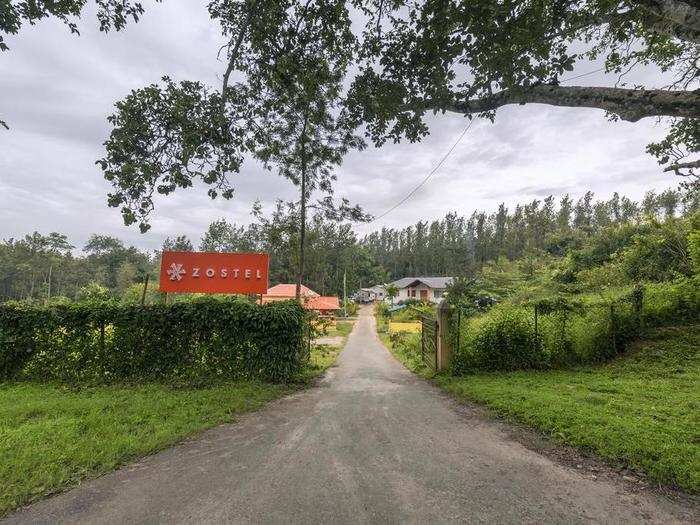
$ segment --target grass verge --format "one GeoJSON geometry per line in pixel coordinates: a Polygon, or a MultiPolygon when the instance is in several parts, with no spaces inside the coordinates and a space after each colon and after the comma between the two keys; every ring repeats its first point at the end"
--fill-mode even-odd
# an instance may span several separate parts
{"type": "Polygon", "coordinates": [[[0,517],[18,507],[71,486],[84,479],[104,474],[128,462],[174,444],[186,437],[219,424],[233,421],[237,415],[260,408],[269,401],[299,388],[332,365],[341,349],[313,347],[310,362],[297,385],[279,385],[246,381],[221,383],[197,388],[180,388],[159,384],[70,387],[63,385],[26,382],[0,384],[0,517]]]}
{"type": "Polygon", "coordinates": [[[395,333],[392,335],[390,328],[393,323],[377,315],[375,315],[378,336],[382,343],[387,347],[394,357],[402,363],[408,369],[426,379],[430,379],[435,376],[435,372],[424,364],[420,356],[421,332],[413,332],[395,333]]]}
{"type": "Polygon", "coordinates": [[[329,337],[340,336],[344,338],[348,337],[354,325],[354,321],[340,321],[340,320],[335,323],[335,325],[330,327],[324,335],[329,337]]]}

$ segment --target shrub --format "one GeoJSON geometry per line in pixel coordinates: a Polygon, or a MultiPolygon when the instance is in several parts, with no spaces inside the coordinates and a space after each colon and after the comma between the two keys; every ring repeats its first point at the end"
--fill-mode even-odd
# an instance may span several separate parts
{"type": "Polygon", "coordinates": [[[523,309],[512,307],[503,307],[492,310],[469,336],[465,342],[464,353],[461,349],[456,359],[458,362],[455,369],[463,371],[474,368],[480,368],[488,370],[512,370],[542,367],[544,357],[541,344],[535,336],[534,327],[530,318],[523,309]]]}
{"type": "Polygon", "coordinates": [[[411,333],[403,331],[390,333],[390,339],[393,350],[397,353],[401,361],[411,370],[416,371],[420,371],[426,368],[421,355],[421,333],[411,333]]]}
{"type": "Polygon", "coordinates": [[[700,317],[700,275],[689,278],[680,278],[673,282],[648,284],[643,287],[639,285],[613,299],[582,302],[562,297],[543,300],[520,307],[501,305],[484,315],[462,321],[459,337],[460,347],[456,350],[452,373],[461,374],[474,369],[505,370],[528,368],[551,367],[602,362],[623,352],[629,342],[642,336],[646,327],[651,327],[697,321],[700,317]],[[534,332],[534,310],[536,305],[538,312],[537,337],[534,332]]]}
{"type": "Polygon", "coordinates": [[[687,278],[680,278],[670,282],[649,284],[645,286],[643,313],[643,322],[645,326],[660,326],[675,322],[694,321],[700,318],[700,274],[687,278]]]}
{"type": "Polygon", "coordinates": [[[691,262],[688,252],[688,245],[687,232],[684,221],[672,220],[661,225],[657,224],[654,230],[647,234],[634,236],[633,242],[619,253],[620,265],[631,280],[664,281],[671,279],[680,274],[688,275],[692,273],[691,262]]]}
{"type": "Polygon", "coordinates": [[[355,302],[354,301],[346,300],[345,303],[345,309],[347,316],[352,317],[357,315],[359,309],[359,305],[355,302]]]}
{"type": "Polygon", "coordinates": [[[104,301],[110,299],[110,294],[109,289],[96,282],[93,281],[79,289],[76,299],[81,302],[85,302],[104,301]]]}
{"type": "Polygon", "coordinates": [[[700,273],[700,212],[696,212],[689,220],[688,248],[689,256],[691,260],[694,272],[696,273],[700,273]]]}
{"type": "MultiPolygon", "coordinates": [[[[121,295],[121,302],[125,304],[136,305],[140,305],[143,295],[144,283],[137,283],[131,285],[124,290],[121,295]]],[[[159,292],[157,283],[149,285],[147,289],[144,303],[149,304],[160,303],[164,302],[164,294],[159,292]]]]}
{"type": "Polygon", "coordinates": [[[412,305],[397,311],[391,314],[392,321],[399,322],[408,322],[420,320],[422,315],[426,315],[430,316],[435,314],[435,306],[431,304],[421,303],[414,303],[412,305]]]}
{"type": "Polygon", "coordinates": [[[217,377],[232,378],[254,378],[273,381],[285,381],[297,374],[303,364],[305,323],[304,310],[294,301],[277,302],[262,306],[243,300],[220,300],[206,298],[169,305],[131,306],[110,302],[39,307],[16,305],[0,305],[0,378],[14,377],[47,380],[105,382],[131,380],[166,380],[199,381],[217,377]]]}
{"type": "Polygon", "coordinates": [[[376,303],[375,308],[375,312],[377,316],[383,319],[386,319],[389,315],[389,305],[382,301],[380,301],[376,303]]]}

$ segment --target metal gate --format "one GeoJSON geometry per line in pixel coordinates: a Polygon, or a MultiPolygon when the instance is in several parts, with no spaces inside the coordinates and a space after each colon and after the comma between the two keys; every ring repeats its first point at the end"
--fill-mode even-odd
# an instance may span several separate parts
{"type": "Polygon", "coordinates": [[[436,318],[431,316],[421,315],[421,322],[422,327],[421,334],[421,352],[423,363],[432,370],[437,370],[437,339],[438,331],[436,318]]]}

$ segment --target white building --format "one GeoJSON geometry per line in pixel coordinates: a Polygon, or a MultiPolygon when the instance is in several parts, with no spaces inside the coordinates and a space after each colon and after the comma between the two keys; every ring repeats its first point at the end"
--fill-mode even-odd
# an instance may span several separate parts
{"type": "Polygon", "coordinates": [[[438,303],[443,297],[447,285],[453,281],[453,277],[407,277],[390,283],[398,288],[399,292],[398,296],[394,300],[395,302],[413,299],[438,303]]]}
{"type": "Polygon", "coordinates": [[[360,302],[367,303],[369,302],[380,301],[386,298],[386,291],[384,285],[377,285],[370,288],[362,288],[356,295],[356,299],[360,302]]]}

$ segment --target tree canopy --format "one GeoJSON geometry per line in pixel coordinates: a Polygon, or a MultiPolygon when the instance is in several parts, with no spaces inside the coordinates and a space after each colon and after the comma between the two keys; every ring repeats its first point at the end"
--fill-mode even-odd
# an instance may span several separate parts
{"type": "Polygon", "coordinates": [[[98,162],[116,190],[109,196],[110,205],[121,207],[126,224],[137,222],[146,231],[155,193],[168,194],[199,179],[209,186],[210,196],[233,197],[230,175],[239,171],[248,156],[275,163],[281,174],[293,180],[298,177],[302,150],[312,143],[298,140],[305,121],[314,125],[317,148],[306,160],[337,166],[348,147],[361,147],[350,131],[359,126],[378,146],[388,140],[418,140],[429,131],[424,119],[428,113],[453,112],[492,119],[503,105],[532,103],[603,109],[611,118],[636,121],[649,116],[671,119],[670,135],[647,148],[667,170],[697,181],[700,99],[698,84],[698,47],[700,40],[700,10],[696,0],[489,0],[435,2],[407,0],[266,0],[212,0],[208,7],[211,18],[221,27],[225,68],[219,89],[191,80],[176,83],[165,76],[163,83],[136,90],[117,105],[117,112],[109,119],[115,128],[106,144],[106,156],[98,162]],[[604,70],[617,78],[613,86],[568,85],[566,75],[585,62],[601,64],[604,70]],[[648,66],[672,76],[667,85],[626,85],[629,72],[648,66]]]}
{"type": "Polygon", "coordinates": [[[356,1],[368,18],[362,35],[360,73],[353,81],[350,100],[358,122],[365,122],[373,139],[379,144],[388,138],[397,140],[404,136],[414,140],[428,132],[424,120],[425,112],[451,112],[495,118],[497,109],[505,105],[534,103],[602,109],[615,118],[634,122],[645,117],[669,117],[674,120],[667,140],[648,148],[669,171],[692,176],[697,166],[700,107],[698,56],[700,37],[700,7],[696,0],[511,0],[500,2],[489,0],[431,2],[406,0],[366,2],[356,1]],[[614,87],[562,85],[575,66],[602,58],[604,71],[617,77],[614,87]],[[626,85],[625,78],[630,72],[650,65],[673,76],[667,85],[626,85]]]}

